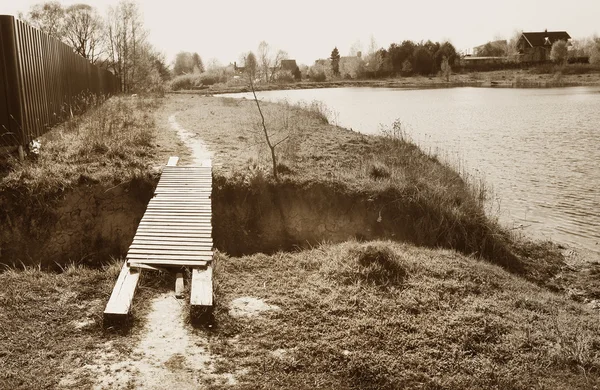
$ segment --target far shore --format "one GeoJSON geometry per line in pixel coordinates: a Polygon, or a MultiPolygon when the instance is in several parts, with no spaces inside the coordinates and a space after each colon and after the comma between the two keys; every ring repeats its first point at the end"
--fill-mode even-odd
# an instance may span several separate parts
{"type": "MultiPolygon", "coordinates": [[[[381,79],[347,80],[342,79],[336,80],[330,80],[319,82],[307,80],[293,83],[258,83],[254,86],[257,91],[288,90],[351,87],[389,88],[414,89],[469,87],[498,88],[548,88],[586,86],[600,86],[600,72],[592,72],[584,74],[536,74],[526,70],[506,70],[504,71],[476,72],[453,74],[448,81],[438,76],[416,76],[381,79]]],[[[251,91],[245,80],[241,79],[234,83],[222,83],[204,87],[197,87],[191,90],[174,91],[170,93],[183,94],[207,94],[211,95],[233,93],[242,93],[251,91]]]]}

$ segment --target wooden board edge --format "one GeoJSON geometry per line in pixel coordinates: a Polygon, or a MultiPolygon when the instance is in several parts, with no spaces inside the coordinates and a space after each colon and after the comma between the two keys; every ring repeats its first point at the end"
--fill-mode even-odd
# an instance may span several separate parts
{"type": "Polygon", "coordinates": [[[111,323],[116,320],[124,320],[130,313],[134,296],[142,269],[130,267],[127,262],[124,262],[120,273],[110,296],[103,314],[104,323],[111,323]]]}
{"type": "Polygon", "coordinates": [[[192,271],[190,294],[190,304],[192,308],[197,307],[213,307],[213,272],[212,265],[208,264],[206,268],[202,269],[198,268],[194,268],[192,271]]]}

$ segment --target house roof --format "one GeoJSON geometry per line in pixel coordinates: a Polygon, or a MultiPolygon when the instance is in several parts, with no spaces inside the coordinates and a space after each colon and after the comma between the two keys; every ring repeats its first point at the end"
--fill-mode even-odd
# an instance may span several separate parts
{"type": "Polygon", "coordinates": [[[296,61],[297,60],[291,59],[283,59],[285,60],[281,60],[281,69],[285,70],[289,70],[294,71],[297,66],[296,61]]]}
{"type": "Polygon", "coordinates": [[[525,40],[531,47],[550,46],[555,42],[559,40],[564,40],[566,41],[571,38],[569,34],[565,31],[545,31],[543,32],[523,32],[522,36],[525,40]]]}

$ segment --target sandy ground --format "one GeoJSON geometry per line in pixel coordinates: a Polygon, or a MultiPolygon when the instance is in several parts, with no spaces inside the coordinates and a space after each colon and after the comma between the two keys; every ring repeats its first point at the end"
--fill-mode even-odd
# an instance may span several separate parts
{"type": "Polygon", "coordinates": [[[115,348],[112,342],[107,342],[96,352],[93,362],[73,372],[61,381],[58,388],[78,388],[78,378],[89,377],[96,378],[92,389],[157,389],[174,388],[187,390],[201,388],[208,378],[214,384],[236,384],[235,376],[230,374],[215,375],[212,355],[208,352],[208,341],[202,330],[193,329],[184,322],[184,302],[175,298],[174,293],[169,292],[159,295],[150,302],[151,310],[146,319],[146,323],[138,343],[130,353],[124,353],[115,348]]]}
{"type": "MultiPolygon", "coordinates": [[[[208,348],[207,333],[202,329],[196,329],[185,322],[184,314],[185,302],[175,298],[174,292],[161,294],[148,303],[152,307],[145,320],[145,326],[140,332],[138,342],[130,352],[120,351],[110,342],[103,344],[97,351],[93,352],[92,362],[74,371],[60,382],[59,388],[68,389],[80,388],[80,378],[94,378],[93,389],[159,389],[172,388],[181,390],[202,388],[209,383],[215,385],[235,385],[237,381],[236,376],[243,372],[215,374],[214,359],[208,348]]],[[[177,132],[182,140],[192,151],[192,165],[201,165],[213,155],[197,135],[183,128],[177,122],[175,113],[168,117],[169,126],[177,132]]],[[[249,300],[253,303],[247,308],[254,314],[262,309],[259,301],[249,300]]],[[[243,313],[243,308],[235,309],[243,313]]]]}

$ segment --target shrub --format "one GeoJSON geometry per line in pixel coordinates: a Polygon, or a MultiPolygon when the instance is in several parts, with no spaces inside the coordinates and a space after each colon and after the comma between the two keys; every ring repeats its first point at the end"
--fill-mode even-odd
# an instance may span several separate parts
{"type": "Polygon", "coordinates": [[[321,82],[326,81],[326,76],[324,72],[309,72],[309,76],[311,80],[317,82],[321,82]]]}
{"type": "Polygon", "coordinates": [[[192,88],[201,84],[200,77],[202,75],[196,74],[187,74],[183,75],[177,76],[171,80],[170,85],[170,89],[174,91],[192,89],[192,88]]]}
{"type": "Polygon", "coordinates": [[[397,285],[402,284],[408,275],[406,265],[397,256],[393,250],[388,246],[382,244],[380,245],[368,245],[353,251],[351,254],[355,257],[359,267],[357,271],[357,276],[367,282],[382,286],[397,285]]]}
{"type": "Polygon", "coordinates": [[[205,73],[200,75],[200,81],[202,85],[207,86],[213,85],[220,81],[218,76],[213,74],[207,74],[205,73]]]}
{"type": "Polygon", "coordinates": [[[555,63],[564,64],[567,59],[568,54],[567,41],[559,40],[553,43],[551,50],[550,57],[555,63]]]}
{"type": "Polygon", "coordinates": [[[274,80],[279,83],[292,83],[296,80],[292,72],[288,70],[279,70],[274,76],[274,80]]]}
{"type": "Polygon", "coordinates": [[[391,173],[388,167],[384,164],[380,162],[374,162],[369,166],[368,171],[369,176],[373,179],[376,180],[389,178],[391,175],[391,173]]]}

